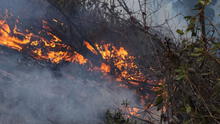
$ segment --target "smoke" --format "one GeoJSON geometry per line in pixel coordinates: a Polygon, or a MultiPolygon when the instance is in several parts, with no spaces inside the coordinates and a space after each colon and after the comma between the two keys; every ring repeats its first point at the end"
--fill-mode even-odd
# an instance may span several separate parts
{"type": "MultiPolygon", "coordinates": [[[[184,18],[184,16],[188,16],[195,15],[195,11],[193,10],[192,10],[198,1],[199,0],[163,0],[165,1],[161,2],[161,7],[159,11],[153,15],[153,25],[156,26],[160,25],[164,28],[166,28],[166,29],[161,31],[166,33],[166,35],[170,36],[175,35],[175,37],[176,37],[180,36],[176,33],[175,33],[177,29],[186,29],[187,25],[187,23],[184,18]],[[168,28],[170,32],[174,32],[170,34],[169,32],[167,32],[167,31],[168,28]]],[[[211,4],[210,5],[206,7],[206,17],[208,17],[213,23],[218,24],[219,24],[219,8],[220,2],[216,0],[213,0],[211,4]]]]}
{"type": "Polygon", "coordinates": [[[1,0],[0,3],[1,11],[5,11],[5,9],[6,9],[13,12],[13,15],[19,16],[20,18],[27,19],[35,19],[43,17],[47,11],[49,4],[44,0],[1,0]]]}
{"type": "Polygon", "coordinates": [[[95,78],[82,78],[84,76],[85,77],[89,75],[82,71],[78,71],[75,66],[68,65],[68,66],[61,69],[60,72],[64,75],[58,78],[54,76],[52,72],[48,69],[44,68],[41,69],[33,65],[29,67],[16,62],[22,58],[15,55],[10,57],[2,56],[1,54],[0,69],[0,123],[3,124],[70,124],[102,123],[103,116],[107,109],[114,109],[120,106],[124,99],[130,101],[130,104],[135,104],[135,95],[131,91],[117,87],[114,82],[109,82],[95,78]],[[78,77],[75,77],[72,73],[77,73],[83,76],[78,77]],[[63,76],[67,74],[72,77],[63,76]]]}
{"type": "MultiPolygon", "coordinates": [[[[133,92],[127,89],[124,89],[117,87],[115,82],[107,81],[98,77],[102,76],[98,74],[94,76],[83,70],[78,66],[71,64],[65,66],[56,71],[59,73],[59,78],[54,72],[54,71],[47,67],[41,67],[37,62],[31,61],[19,55],[15,51],[10,51],[5,55],[0,55],[0,123],[3,124],[81,124],[102,123],[103,117],[107,109],[114,109],[119,107],[124,100],[130,101],[133,106],[136,102],[136,97],[133,92]]],[[[46,0],[0,0],[1,11],[5,11],[6,7],[9,11],[11,10],[15,16],[29,21],[29,23],[34,23],[36,18],[37,19],[43,18],[48,12],[50,7],[46,0]]],[[[0,52],[6,54],[4,49],[0,48],[0,52]]]]}

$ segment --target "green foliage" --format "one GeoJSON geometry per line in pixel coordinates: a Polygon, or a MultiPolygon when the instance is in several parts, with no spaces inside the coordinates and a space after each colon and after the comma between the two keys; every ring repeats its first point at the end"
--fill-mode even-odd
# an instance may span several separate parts
{"type": "Polygon", "coordinates": [[[176,31],[176,32],[181,35],[184,35],[184,31],[179,29],[176,31]]]}
{"type": "Polygon", "coordinates": [[[155,106],[157,106],[163,103],[163,97],[161,95],[156,98],[155,106]]]}
{"type": "MultiPolygon", "coordinates": [[[[185,16],[186,21],[188,22],[188,26],[185,32],[179,28],[176,32],[181,36],[188,33],[192,33],[192,37],[188,39],[184,39],[179,47],[167,50],[168,53],[173,55],[177,58],[174,62],[173,56],[168,56],[168,61],[165,67],[168,74],[168,79],[170,84],[166,84],[170,87],[166,89],[169,95],[169,103],[172,108],[172,113],[176,113],[171,118],[177,117],[177,118],[175,123],[182,123],[189,124],[193,123],[197,124],[220,123],[220,65],[220,59],[217,55],[217,51],[220,50],[220,44],[213,35],[206,35],[204,39],[204,33],[202,36],[202,28],[206,29],[205,33],[210,31],[206,28],[202,27],[201,15],[203,10],[213,1],[209,0],[198,0],[198,2],[195,6],[194,10],[198,12],[195,16],[185,16]]],[[[161,103],[161,99],[158,98],[159,103],[161,103]]],[[[162,101],[165,101],[164,97],[162,101]]],[[[205,25],[206,27],[209,25],[205,25]]]]}
{"type": "Polygon", "coordinates": [[[176,80],[182,80],[186,79],[187,73],[187,72],[184,66],[183,66],[179,67],[179,68],[175,70],[176,74],[176,80]]]}
{"type": "Polygon", "coordinates": [[[212,1],[213,0],[199,0],[198,3],[204,6],[205,6],[209,5],[212,1]]]}
{"type": "Polygon", "coordinates": [[[191,106],[187,104],[185,107],[187,113],[190,113],[192,110],[191,106]]]}

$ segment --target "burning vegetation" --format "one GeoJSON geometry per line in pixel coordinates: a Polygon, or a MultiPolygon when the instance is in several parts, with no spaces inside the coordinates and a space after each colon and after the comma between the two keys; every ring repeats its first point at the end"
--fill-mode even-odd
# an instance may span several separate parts
{"type": "Polygon", "coordinates": [[[43,23],[42,30],[35,34],[31,32],[27,29],[24,29],[24,32],[17,28],[19,24],[19,20],[17,19],[13,26],[10,26],[7,21],[8,15],[5,15],[6,19],[0,21],[1,28],[0,31],[0,37],[1,41],[0,44],[3,46],[14,49],[20,52],[25,51],[29,51],[28,54],[34,58],[40,60],[47,61],[56,64],[63,62],[69,62],[81,64],[81,65],[88,64],[91,71],[94,68],[101,71],[105,73],[110,73],[111,70],[119,72],[118,77],[120,80],[135,81],[145,82],[146,78],[143,73],[142,74],[138,68],[138,66],[135,62],[135,57],[129,55],[128,51],[126,51],[124,47],[118,47],[114,46],[109,43],[101,43],[103,44],[94,43],[94,48],[88,41],[84,41],[85,47],[95,55],[100,55],[101,57],[106,63],[102,63],[99,69],[93,65],[90,61],[81,54],[76,51],[70,46],[65,44],[59,37],[55,36],[52,32],[48,31],[49,26],[44,25],[48,23],[46,21],[42,21],[43,23]]]}
{"type": "Polygon", "coordinates": [[[127,102],[126,105],[122,109],[125,113],[125,117],[130,118],[134,116],[142,116],[139,113],[150,106],[148,101],[149,101],[151,96],[153,98],[154,94],[149,94],[147,91],[157,85],[157,81],[149,80],[148,78],[142,70],[140,70],[141,66],[137,64],[137,58],[131,55],[125,47],[121,46],[116,46],[111,43],[104,41],[100,41],[98,42],[94,41],[82,40],[83,46],[86,50],[90,52],[90,57],[86,56],[83,52],[80,53],[78,49],[64,41],[58,36],[56,34],[52,27],[47,23],[52,22],[61,24],[62,26],[66,24],[53,18],[52,20],[41,20],[39,24],[40,26],[40,30],[36,29],[32,29],[24,28],[25,27],[22,21],[6,9],[1,16],[0,21],[0,45],[7,48],[12,49],[25,54],[31,57],[37,61],[50,63],[54,65],[65,63],[73,63],[78,64],[85,67],[89,72],[96,72],[102,73],[105,80],[110,79],[107,77],[112,76],[110,80],[116,82],[119,87],[132,89],[139,97],[138,100],[140,104],[143,108],[129,106],[127,102]],[[94,64],[94,60],[90,60],[91,56],[95,56],[99,58],[94,64]]]}
{"type": "MultiPolygon", "coordinates": [[[[22,124],[42,123],[61,124],[85,123],[128,124],[138,124],[147,123],[152,124],[163,123],[220,123],[219,110],[219,62],[219,32],[213,23],[206,24],[205,11],[211,0],[199,0],[194,9],[199,10],[197,14],[193,16],[186,16],[185,18],[188,23],[186,31],[178,29],[176,34],[172,32],[172,36],[165,36],[158,32],[149,24],[152,20],[151,16],[159,10],[152,11],[152,8],[148,8],[147,0],[138,0],[137,4],[140,10],[134,11],[129,7],[125,0],[46,0],[9,0],[10,2],[0,1],[0,20],[0,101],[0,109],[5,116],[0,116],[0,123],[4,121],[6,115],[7,124],[16,124],[11,118],[19,118],[22,124]],[[22,7],[13,5],[22,2],[22,7]],[[24,3],[31,3],[31,5],[24,6],[24,3]],[[101,115],[106,112],[105,116],[101,115]]],[[[152,0],[155,5],[159,0],[152,0]]],[[[168,20],[164,24],[169,25],[168,20]]]]}

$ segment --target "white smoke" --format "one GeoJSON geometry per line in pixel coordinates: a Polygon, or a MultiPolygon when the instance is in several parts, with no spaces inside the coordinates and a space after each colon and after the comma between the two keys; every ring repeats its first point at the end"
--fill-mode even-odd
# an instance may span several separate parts
{"type": "MultiPolygon", "coordinates": [[[[123,89],[116,86],[114,82],[108,82],[103,80],[91,79],[92,78],[83,79],[80,77],[74,77],[71,72],[67,72],[71,78],[67,78],[64,76],[57,78],[47,69],[41,69],[34,67],[23,68],[22,65],[16,62],[18,58],[11,57],[7,57],[1,56],[0,65],[0,124],[81,124],[102,123],[103,117],[105,113],[108,109],[113,109],[119,107],[124,100],[130,101],[130,104],[135,104],[135,96],[132,92],[127,89],[123,89]]],[[[73,72],[76,70],[71,65],[65,68],[67,68],[73,72]]],[[[74,72],[83,74],[82,77],[87,75],[85,72],[74,72]]],[[[61,73],[67,73],[65,69],[61,69],[61,73]]]]}

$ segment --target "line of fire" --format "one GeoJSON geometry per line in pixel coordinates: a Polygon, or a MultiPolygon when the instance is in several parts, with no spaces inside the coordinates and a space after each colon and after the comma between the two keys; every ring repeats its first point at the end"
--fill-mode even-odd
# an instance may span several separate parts
{"type": "MultiPolygon", "coordinates": [[[[77,66],[90,76],[82,77],[86,80],[96,77],[100,85],[104,82],[108,82],[122,89],[128,90],[136,96],[137,105],[134,106],[124,101],[119,108],[122,112],[123,118],[132,118],[139,120],[143,123],[152,123],[161,118],[160,116],[161,112],[165,112],[167,108],[163,107],[157,110],[157,109],[154,105],[157,96],[154,92],[160,92],[160,88],[164,85],[165,78],[155,75],[157,67],[161,66],[158,62],[158,58],[154,56],[154,47],[159,44],[148,41],[146,42],[140,39],[131,39],[130,36],[140,32],[136,23],[134,24],[130,24],[120,31],[116,31],[121,25],[115,28],[110,26],[105,26],[99,31],[93,30],[90,32],[85,31],[86,28],[94,27],[98,24],[93,24],[89,26],[85,26],[83,30],[77,23],[82,23],[82,25],[90,24],[89,19],[85,17],[87,19],[75,23],[64,10],[59,10],[59,6],[56,6],[55,3],[48,0],[51,7],[54,5],[55,10],[60,11],[55,16],[51,15],[48,17],[38,17],[34,20],[27,19],[28,14],[26,14],[27,10],[25,10],[24,15],[20,16],[11,8],[2,8],[0,12],[0,56],[10,56],[17,55],[22,56],[22,61],[20,66],[26,66],[27,63],[32,63],[29,68],[48,68],[54,76],[55,79],[65,78],[73,81],[81,75],[79,74],[75,75],[67,72],[64,73],[58,72],[63,68],[70,65],[77,66]],[[143,52],[147,54],[142,54],[143,52]]],[[[17,76],[13,69],[9,70],[0,67],[0,82],[4,82],[5,78],[6,77],[10,79],[17,76]]],[[[146,36],[151,40],[159,40],[155,34],[150,36],[146,36]]],[[[97,26],[108,25],[107,22],[102,22],[97,26]]],[[[52,119],[50,124],[57,124],[52,119]]],[[[127,20],[135,21],[132,18],[127,20]]],[[[5,60],[0,60],[2,64],[5,60]]],[[[113,21],[110,23],[118,23],[113,21]]],[[[83,17],[75,17],[77,18],[84,18],[83,17]]],[[[148,33],[144,32],[143,34],[148,34],[148,33]]],[[[75,68],[71,68],[73,71],[75,68]]]]}

